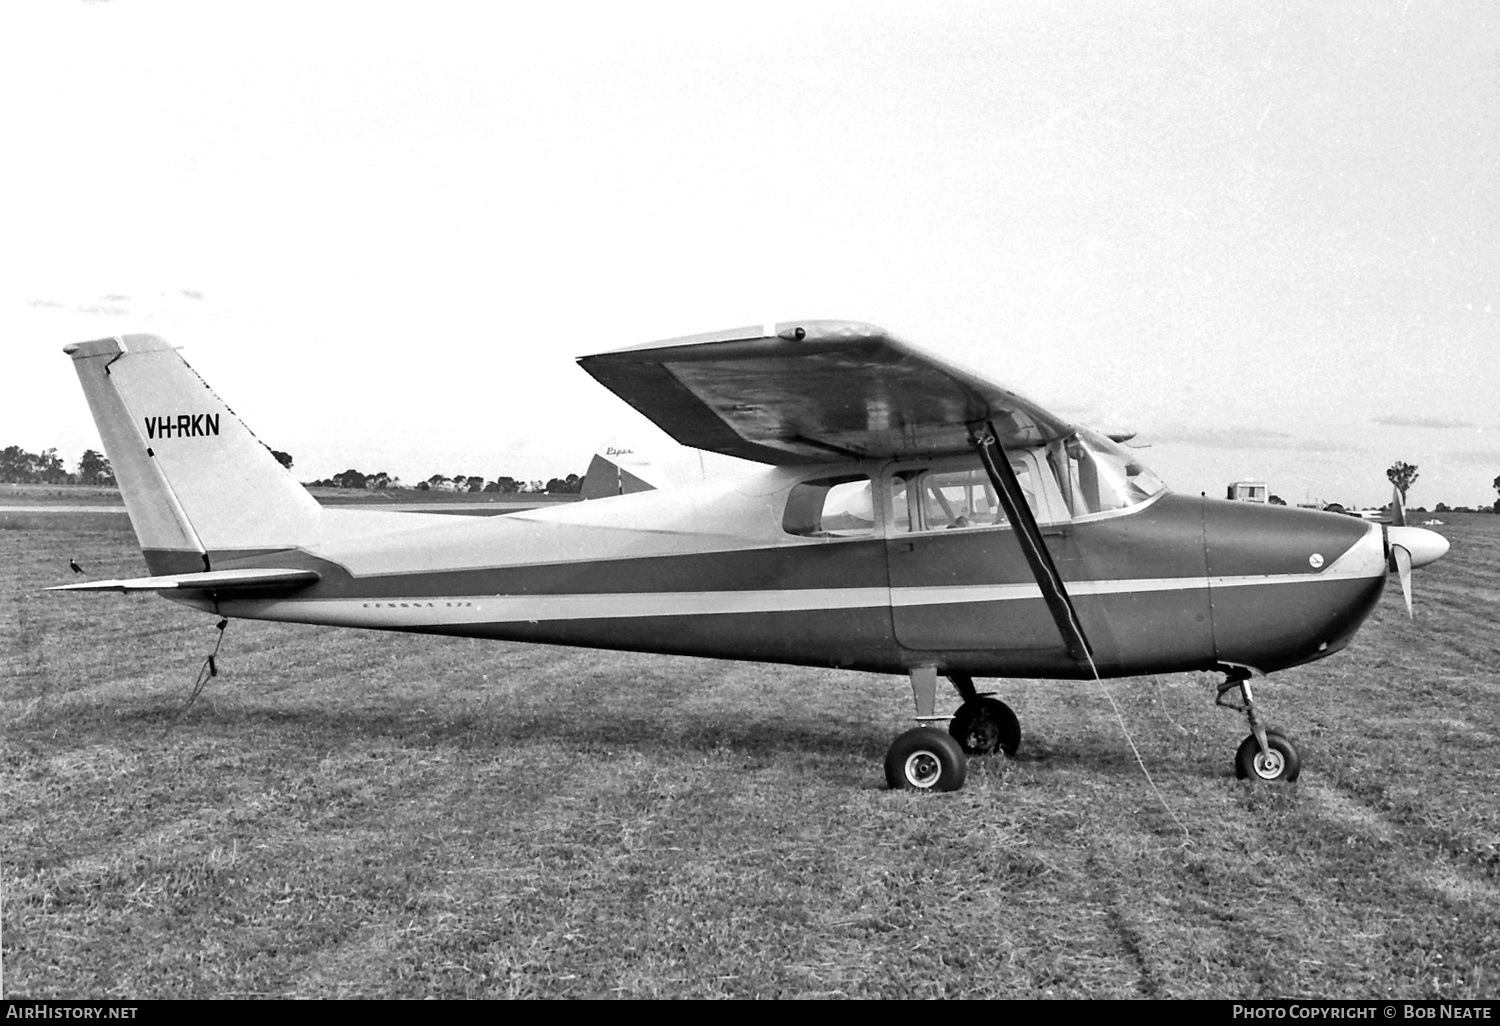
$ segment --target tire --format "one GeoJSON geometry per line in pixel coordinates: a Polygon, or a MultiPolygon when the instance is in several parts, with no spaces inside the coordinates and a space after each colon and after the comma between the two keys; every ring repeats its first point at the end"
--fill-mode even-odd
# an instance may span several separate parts
{"type": "Polygon", "coordinates": [[[948,728],[949,733],[968,755],[985,755],[1000,750],[1008,757],[1014,756],[1020,744],[1021,730],[1017,716],[1008,705],[997,699],[987,697],[966,703],[958,710],[948,728]]]}
{"type": "Polygon", "coordinates": [[[1237,778],[1268,782],[1292,783],[1296,780],[1300,772],[1300,758],[1295,748],[1287,738],[1277,732],[1267,731],[1266,736],[1270,757],[1263,757],[1255,737],[1250,734],[1240,745],[1235,758],[1235,770],[1237,778]]]}
{"type": "Polygon", "coordinates": [[[899,735],[892,744],[885,758],[886,779],[891,789],[943,792],[959,790],[963,785],[966,777],[967,760],[958,742],[942,731],[928,727],[918,727],[899,735]]]}

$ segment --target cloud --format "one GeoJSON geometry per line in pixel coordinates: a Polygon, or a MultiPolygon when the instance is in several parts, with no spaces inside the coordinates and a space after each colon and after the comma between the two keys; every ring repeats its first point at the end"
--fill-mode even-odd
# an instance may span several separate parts
{"type": "Polygon", "coordinates": [[[1445,454],[1452,461],[1459,464],[1471,466],[1493,466],[1500,470],[1500,449],[1483,450],[1451,451],[1445,454]]]}
{"type": "Polygon", "coordinates": [[[179,292],[182,296],[188,299],[200,301],[204,299],[204,295],[201,291],[190,289],[180,289],[179,292]]]}
{"type": "Polygon", "coordinates": [[[66,302],[45,298],[30,299],[27,304],[34,308],[42,309],[65,310],[72,313],[89,315],[122,316],[132,312],[128,307],[122,304],[130,301],[129,295],[111,293],[100,296],[97,301],[80,303],[66,302]]]}
{"type": "Polygon", "coordinates": [[[1259,449],[1307,452],[1330,452],[1360,450],[1362,446],[1341,441],[1301,438],[1286,432],[1267,429],[1246,427],[1221,427],[1217,428],[1181,428],[1151,434],[1151,442],[1164,442],[1227,450],[1259,449]]]}
{"type": "Polygon", "coordinates": [[[1393,415],[1378,416],[1370,419],[1374,423],[1386,426],[1444,429],[1470,428],[1474,426],[1471,422],[1436,418],[1409,417],[1393,415]]]}

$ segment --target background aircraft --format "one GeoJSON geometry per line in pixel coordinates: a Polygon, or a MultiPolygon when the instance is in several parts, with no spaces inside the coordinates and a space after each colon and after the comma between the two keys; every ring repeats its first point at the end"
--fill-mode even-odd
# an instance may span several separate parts
{"type": "Polygon", "coordinates": [[[579,497],[586,500],[610,497],[672,486],[672,478],[653,457],[643,451],[639,445],[613,440],[603,446],[595,453],[586,469],[579,497]]]}
{"type": "Polygon", "coordinates": [[[1321,658],[1346,646],[1396,570],[1409,593],[1410,570],[1441,557],[1448,544],[1434,532],[1313,512],[1175,495],[1130,452],[1004,388],[926,354],[865,323],[807,321],[720,332],[580,359],[583,368],[683,444],[768,465],[744,477],[480,519],[321,508],[173,350],[156,336],[128,335],[69,346],[152,577],[74,584],[58,590],[150,590],[217,615],[858,669],[907,675],[921,725],[895,738],[884,763],[891,787],[949,791],[963,785],[967,754],[1016,751],[1021,728],[1008,705],[975,689],[975,676],[1077,678],[1194,670],[1224,671],[1218,700],[1245,713],[1251,730],[1234,757],[1239,776],[1294,781],[1301,765],[1290,740],[1263,727],[1249,686],[1250,677],[1321,658]],[[935,711],[938,676],[951,681],[963,701],[953,717],[935,711]]]}

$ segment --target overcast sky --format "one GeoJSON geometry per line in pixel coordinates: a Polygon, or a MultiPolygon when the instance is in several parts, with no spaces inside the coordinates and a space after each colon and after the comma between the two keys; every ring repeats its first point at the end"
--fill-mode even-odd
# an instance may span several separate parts
{"type": "Polygon", "coordinates": [[[8,364],[0,373],[0,446],[57,447],[69,462],[99,441],[62,344],[134,330],[164,334],[266,443],[291,452],[303,480],[353,467],[416,479],[440,472],[539,479],[578,471],[606,437],[645,437],[644,422],[572,363],[575,356],[730,326],[819,316],[872,321],[1075,418],[1138,429],[1143,458],[1178,490],[1222,495],[1227,481],[1259,477],[1290,501],[1385,502],[1385,468],[1399,458],[1421,467],[1411,503],[1489,504],[1500,462],[1500,5],[1476,2],[1204,3],[493,4],[45,2],[6,3],[0,16],[5,202],[0,211],[0,321],[8,364]]]}

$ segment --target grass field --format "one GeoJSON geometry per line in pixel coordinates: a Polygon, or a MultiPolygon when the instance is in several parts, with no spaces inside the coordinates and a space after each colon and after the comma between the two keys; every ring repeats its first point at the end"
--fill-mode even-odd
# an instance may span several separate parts
{"type": "Polygon", "coordinates": [[[153,597],[43,594],[75,558],[98,578],[145,572],[124,516],[101,514],[0,514],[0,682],[4,993],[6,997],[449,996],[1495,997],[1500,990],[1500,687],[1496,682],[1500,516],[1449,515],[1450,556],[1417,575],[1418,620],[1408,622],[1395,587],[1347,653],[1261,682],[1256,696],[1299,743],[1305,767],[1298,785],[1265,788],[1233,780],[1231,755],[1245,732],[1243,718],[1211,706],[1216,676],[1186,675],[1107,682],[1172,814],[1148,788],[1098,684],[993,681],[1021,716],[1025,739],[1017,759],[974,759],[965,791],[926,797],[885,790],[880,758],[911,712],[904,678],[242,622],[228,626],[216,677],[185,716],[176,718],[215,635],[213,619],[153,597]]]}

